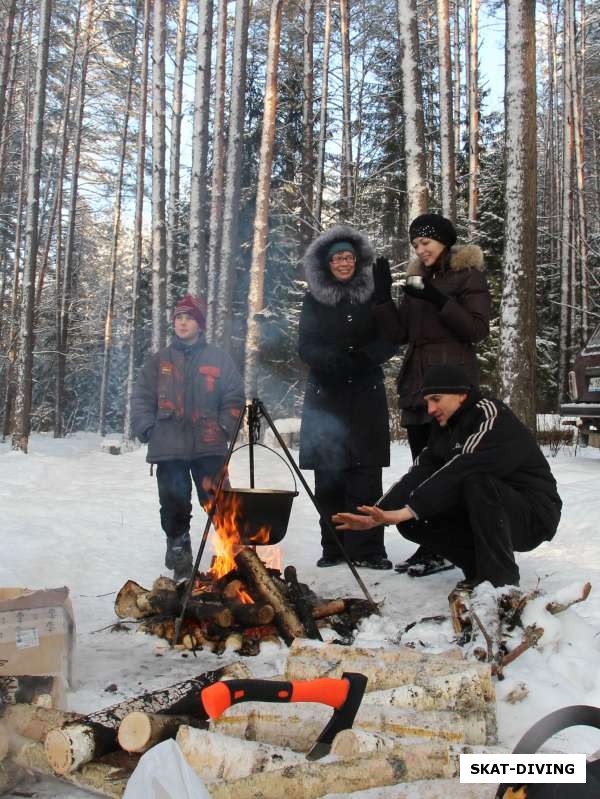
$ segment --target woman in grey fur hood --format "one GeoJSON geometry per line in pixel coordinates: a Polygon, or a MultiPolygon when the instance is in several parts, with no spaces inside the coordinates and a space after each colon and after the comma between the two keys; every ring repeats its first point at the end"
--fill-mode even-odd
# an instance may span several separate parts
{"type": "MultiPolygon", "coordinates": [[[[338,225],[319,236],[308,249],[304,261],[308,291],[303,300],[299,329],[299,355],[309,368],[302,417],[300,440],[300,468],[315,470],[315,497],[326,519],[341,510],[355,510],[358,505],[374,503],[382,494],[382,467],[389,465],[389,419],[381,365],[396,353],[397,347],[384,340],[378,329],[374,313],[372,264],[374,251],[365,236],[348,225],[338,225]]],[[[363,533],[337,533],[348,556],[357,566],[388,570],[392,565],[386,555],[382,527],[363,533]]],[[[329,527],[321,521],[322,556],[316,564],[322,567],[337,565],[344,561],[329,527]]]]}
{"type": "MultiPolygon", "coordinates": [[[[432,365],[449,364],[462,367],[475,387],[479,386],[479,371],[474,345],[488,336],[491,304],[490,293],[485,276],[482,250],[476,245],[458,246],[456,231],[451,221],[438,214],[423,214],[411,222],[408,235],[416,257],[409,262],[403,298],[397,307],[391,298],[392,277],[387,259],[378,259],[374,269],[376,315],[380,331],[390,342],[408,345],[397,381],[399,407],[402,412],[401,422],[406,428],[412,455],[415,460],[427,443],[431,426],[421,391],[424,372],[432,365]]],[[[412,576],[424,576],[448,567],[444,560],[420,548],[414,555],[396,566],[398,572],[407,572],[412,576]]]]}

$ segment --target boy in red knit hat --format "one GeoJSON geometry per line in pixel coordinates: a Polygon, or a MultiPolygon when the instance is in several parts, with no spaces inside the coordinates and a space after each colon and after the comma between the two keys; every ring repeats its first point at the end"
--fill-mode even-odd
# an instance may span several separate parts
{"type": "Polygon", "coordinates": [[[204,505],[208,498],[207,490],[218,481],[226,457],[228,442],[234,431],[245,401],[241,375],[229,355],[219,348],[206,342],[206,302],[187,293],[176,305],[173,314],[174,337],[169,345],[151,356],[142,368],[134,389],[132,400],[132,423],[135,434],[144,443],[148,443],[147,462],[158,464],[156,469],[160,508],[161,526],[167,538],[166,567],[174,570],[175,580],[190,577],[193,565],[190,535],[192,480],[195,486],[200,503],[204,505]]]}

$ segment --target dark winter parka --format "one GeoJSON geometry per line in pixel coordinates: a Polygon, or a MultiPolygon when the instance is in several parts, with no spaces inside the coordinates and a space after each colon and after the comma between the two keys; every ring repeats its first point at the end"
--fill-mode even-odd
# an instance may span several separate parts
{"type": "Polygon", "coordinates": [[[360,466],[384,466],[389,464],[389,419],[381,364],[393,356],[397,348],[384,340],[378,333],[372,300],[373,286],[372,268],[373,250],[366,237],[349,226],[339,225],[320,236],[308,249],[304,261],[307,282],[310,290],[303,300],[299,329],[299,355],[309,368],[302,418],[300,441],[300,467],[306,469],[342,469],[360,466]],[[355,249],[357,257],[356,270],[351,280],[346,283],[336,280],[329,268],[328,250],[335,241],[349,241],[355,249]]]}
{"type": "Polygon", "coordinates": [[[431,303],[405,295],[398,307],[391,301],[376,307],[377,320],[383,335],[395,344],[409,344],[397,379],[399,408],[417,410],[415,418],[405,415],[405,424],[419,424],[428,421],[420,391],[424,373],[430,365],[447,364],[462,366],[473,385],[479,385],[479,374],[474,345],[489,335],[490,295],[483,269],[483,252],[477,245],[451,247],[448,267],[427,269],[418,258],[410,261],[407,274],[428,277],[436,288],[450,297],[440,310],[431,303]]]}
{"type": "Polygon", "coordinates": [[[244,405],[244,394],[241,376],[227,353],[207,343],[202,333],[198,341],[190,346],[175,337],[169,346],[152,355],[142,368],[134,389],[132,399],[132,423],[135,434],[142,442],[149,442],[147,461],[153,463],[176,459],[191,460],[210,455],[224,455],[227,450],[227,440],[231,438],[244,405]]]}
{"type": "Polygon", "coordinates": [[[516,490],[531,508],[535,523],[534,534],[538,536],[538,542],[552,539],[559,523],[562,504],[548,463],[531,433],[505,404],[496,399],[484,398],[474,390],[443,427],[433,420],[429,442],[407,474],[389,490],[378,504],[385,509],[394,509],[408,505],[421,520],[459,508],[472,476],[484,474],[494,476],[516,490]]]}

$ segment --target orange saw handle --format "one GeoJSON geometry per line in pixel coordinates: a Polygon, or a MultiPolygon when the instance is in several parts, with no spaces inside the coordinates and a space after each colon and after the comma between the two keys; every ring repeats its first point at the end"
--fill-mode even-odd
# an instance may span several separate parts
{"type": "Polygon", "coordinates": [[[306,681],[274,681],[255,679],[247,679],[220,681],[202,689],[200,696],[203,707],[207,715],[213,719],[218,718],[226,709],[235,704],[247,701],[285,702],[316,702],[325,704],[338,710],[344,705],[349,693],[350,683],[348,679],[320,678],[306,681]]]}

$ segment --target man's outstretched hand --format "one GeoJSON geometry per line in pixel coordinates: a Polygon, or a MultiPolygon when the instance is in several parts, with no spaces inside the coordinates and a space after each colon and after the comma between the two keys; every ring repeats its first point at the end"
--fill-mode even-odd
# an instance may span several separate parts
{"type": "Polygon", "coordinates": [[[351,530],[364,531],[380,525],[391,524],[399,524],[415,517],[408,507],[397,510],[386,511],[376,506],[368,506],[364,505],[357,508],[360,513],[339,513],[332,516],[332,521],[337,529],[342,530],[351,530]]]}

